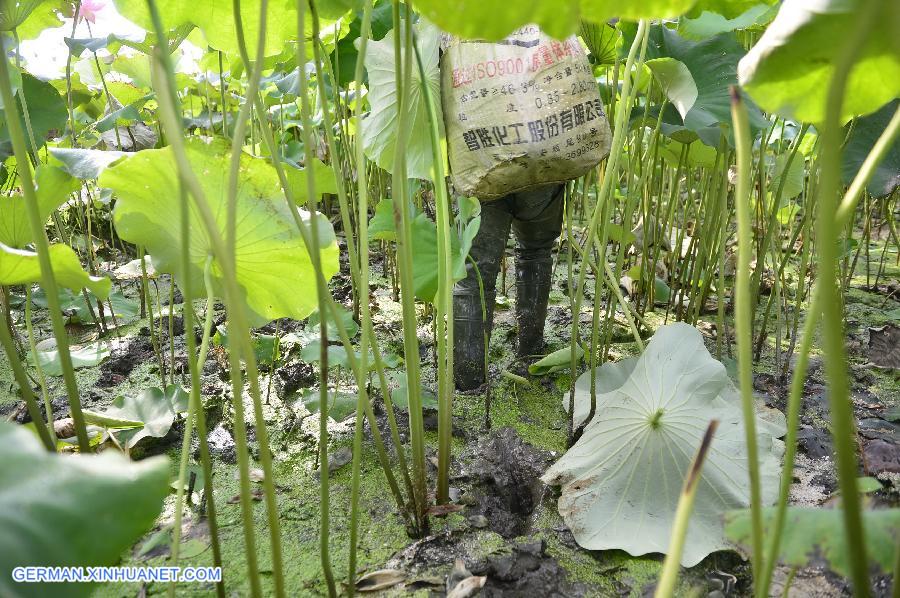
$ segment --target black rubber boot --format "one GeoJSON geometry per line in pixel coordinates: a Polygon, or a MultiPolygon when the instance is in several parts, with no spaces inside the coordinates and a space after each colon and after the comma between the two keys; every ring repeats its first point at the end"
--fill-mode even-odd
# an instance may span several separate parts
{"type": "MultiPolygon", "coordinates": [[[[454,293],[454,380],[456,388],[463,391],[475,389],[485,383],[485,330],[490,337],[492,309],[488,308],[487,326],[483,325],[481,295],[461,294],[454,293]]],[[[493,298],[486,298],[488,307],[493,305],[493,298]]]]}
{"type": "Polygon", "coordinates": [[[543,347],[543,335],[547,313],[552,271],[552,258],[540,258],[538,259],[518,259],[516,265],[516,316],[518,327],[518,335],[517,354],[520,358],[540,353],[543,347]]]}

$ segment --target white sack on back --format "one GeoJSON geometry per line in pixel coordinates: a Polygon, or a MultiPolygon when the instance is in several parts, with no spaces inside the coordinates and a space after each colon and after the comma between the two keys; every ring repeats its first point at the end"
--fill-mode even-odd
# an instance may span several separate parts
{"type": "Polygon", "coordinates": [[[451,37],[441,59],[443,113],[446,127],[452,183],[459,193],[487,200],[546,183],[567,181],[585,174],[608,154],[611,140],[610,130],[590,64],[583,48],[575,36],[561,42],[544,35],[537,26],[530,25],[521,28],[500,42],[469,41],[451,37]]]}

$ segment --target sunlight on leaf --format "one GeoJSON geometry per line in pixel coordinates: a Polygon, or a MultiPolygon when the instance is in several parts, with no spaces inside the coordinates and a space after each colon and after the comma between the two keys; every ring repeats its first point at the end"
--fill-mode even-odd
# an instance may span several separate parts
{"type": "MultiPolygon", "coordinates": [[[[304,319],[317,305],[313,269],[303,241],[288,210],[273,167],[261,159],[242,155],[237,202],[236,278],[256,325],[281,317],[304,319]]],[[[100,176],[100,185],[112,188],[118,197],[114,212],[114,221],[121,238],[148,248],[157,271],[180,275],[180,197],[176,165],[169,149],[140,151],[108,169],[100,176]]],[[[219,142],[208,145],[198,139],[186,144],[188,157],[203,186],[221,234],[225,236],[227,195],[230,152],[224,143],[219,142]]],[[[211,243],[197,211],[191,210],[190,280],[194,297],[204,296],[203,271],[207,257],[212,253],[211,243]]],[[[314,221],[320,232],[322,266],[327,280],[338,271],[338,249],[330,222],[318,214],[314,221]]],[[[211,269],[213,287],[217,297],[223,297],[223,272],[214,258],[211,269]]],[[[310,225],[310,214],[300,209],[301,217],[310,225]]]]}
{"type": "MultiPolygon", "coordinates": [[[[785,0],[774,20],[759,40],[741,61],[738,69],[741,86],[766,110],[784,117],[817,123],[824,118],[825,98],[838,54],[844,47],[843,41],[859,16],[862,0],[823,0],[816,2],[801,0],[785,0]]],[[[853,116],[872,112],[900,94],[900,50],[897,39],[896,25],[900,20],[900,2],[878,2],[878,14],[866,36],[866,41],[850,74],[844,99],[842,117],[845,122],[853,116]]]]}
{"type": "MultiPolygon", "coordinates": [[[[58,285],[74,290],[88,288],[93,294],[105,300],[111,291],[111,282],[109,278],[92,276],[83,270],[79,258],[69,246],[59,244],[49,246],[49,255],[54,276],[58,285]]],[[[12,248],[0,243],[0,285],[16,285],[41,282],[42,278],[38,254],[32,251],[12,248]]]]}

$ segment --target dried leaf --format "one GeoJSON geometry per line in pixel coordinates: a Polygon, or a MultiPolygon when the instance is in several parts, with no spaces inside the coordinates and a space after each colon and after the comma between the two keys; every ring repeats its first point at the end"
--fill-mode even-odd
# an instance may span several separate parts
{"type": "Polygon", "coordinates": [[[368,573],[360,577],[356,582],[356,590],[363,592],[370,592],[382,590],[389,588],[402,582],[406,579],[406,575],[403,571],[392,569],[383,569],[368,573]]]}
{"type": "Polygon", "coordinates": [[[486,576],[473,576],[465,579],[456,585],[452,591],[448,593],[446,598],[468,598],[477,594],[484,585],[485,585],[487,578],[486,576]]]}

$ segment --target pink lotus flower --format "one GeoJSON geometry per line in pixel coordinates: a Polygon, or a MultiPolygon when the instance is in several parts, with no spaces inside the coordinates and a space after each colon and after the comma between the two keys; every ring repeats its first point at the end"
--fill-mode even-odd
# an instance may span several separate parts
{"type": "Polygon", "coordinates": [[[94,24],[96,23],[97,13],[105,7],[105,2],[98,0],[82,0],[80,7],[79,14],[82,19],[94,24]]]}

